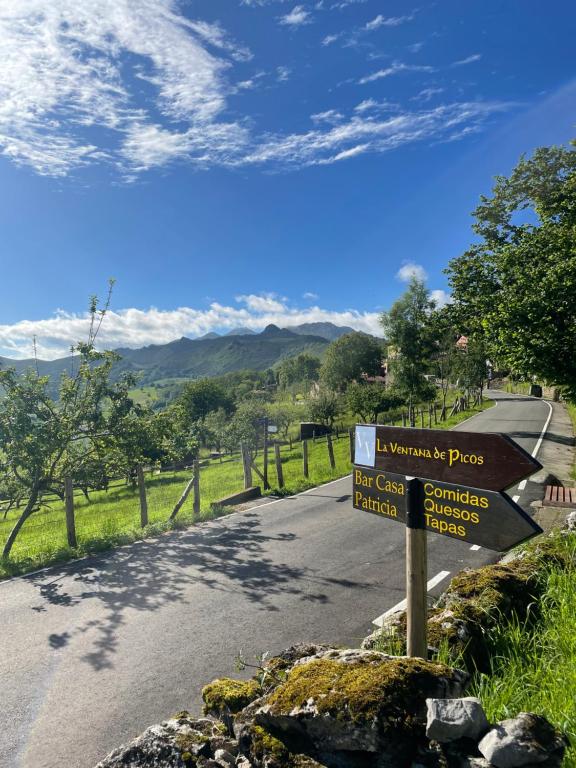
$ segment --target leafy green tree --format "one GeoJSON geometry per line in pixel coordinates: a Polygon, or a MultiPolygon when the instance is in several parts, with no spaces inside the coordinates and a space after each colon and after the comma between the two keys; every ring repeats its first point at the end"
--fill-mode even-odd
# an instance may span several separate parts
{"type": "Polygon", "coordinates": [[[278,382],[282,389],[288,389],[293,386],[301,385],[304,390],[308,390],[313,382],[318,381],[320,373],[321,363],[320,359],[307,353],[302,353],[294,357],[288,358],[280,363],[277,370],[278,382]]]}
{"type": "Polygon", "coordinates": [[[202,420],[211,412],[221,408],[230,414],[233,410],[233,400],[223,386],[215,380],[206,378],[188,383],[179,398],[177,404],[181,411],[184,425],[202,420]]]}
{"type": "Polygon", "coordinates": [[[311,396],[308,405],[308,414],[311,421],[325,425],[331,428],[342,411],[342,398],[338,393],[324,386],[320,386],[316,393],[311,396]]]}
{"type": "Polygon", "coordinates": [[[397,394],[385,388],[382,384],[362,382],[353,382],[348,387],[346,391],[346,402],[349,409],[361,420],[366,423],[377,423],[379,415],[388,411],[394,408],[400,407],[403,403],[403,399],[397,394]]]}
{"type": "Polygon", "coordinates": [[[262,422],[267,415],[266,403],[262,400],[257,398],[253,398],[244,401],[240,404],[231,420],[225,436],[225,447],[229,450],[234,450],[239,448],[242,443],[254,451],[262,439],[264,427],[262,422]]]}
{"type": "Polygon", "coordinates": [[[49,393],[49,377],[40,377],[34,369],[18,376],[13,369],[0,370],[0,468],[2,473],[18,485],[18,493],[24,490],[26,499],[20,515],[6,541],[2,556],[8,558],[17,535],[26,521],[39,507],[43,493],[62,493],[64,478],[82,473],[95,456],[103,456],[108,448],[114,448],[125,429],[135,406],[128,393],[135,382],[133,377],[126,375],[113,383],[110,376],[112,367],[119,357],[115,353],[95,351],[95,340],[110,299],[110,293],[103,309],[99,309],[96,297],[91,300],[90,311],[92,320],[87,342],[79,343],[74,349],[78,356],[78,365],[75,375],[63,374],[59,384],[59,400],[54,400],[49,393]]]}
{"type": "Polygon", "coordinates": [[[539,148],[530,159],[522,159],[509,177],[497,177],[491,197],[483,197],[474,214],[476,222],[472,227],[481,240],[449,264],[448,273],[461,332],[467,335],[483,336],[490,360],[526,378],[535,376],[546,382],[564,386],[570,399],[576,399],[576,357],[572,354],[576,330],[576,151],[563,147],[539,148]]]}
{"type": "Polygon", "coordinates": [[[288,438],[290,426],[299,419],[300,411],[297,407],[285,402],[276,402],[268,405],[267,410],[270,422],[278,427],[278,432],[284,439],[288,438]]]}
{"type": "Polygon", "coordinates": [[[217,410],[212,411],[205,417],[203,425],[205,433],[204,439],[206,444],[220,452],[226,443],[226,436],[230,420],[230,416],[222,407],[217,410]]]}
{"type": "Polygon", "coordinates": [[[373,337],[359,332],[353,332],[342,336],[330,344],[326,351],[320,374],[321,381],[326,386],[336,391],[343,392],[349,383],[355,380],[359,380],[364,376],[377,376],[381,371],[384,351],[382,343],[373,337]]]}
{"type": "Polygon", "coordinates": [[[435,310],[430,317],[430,324],[432,339],[432,353],[430,370],[434,375],[442,397],[443,414],[445,413],[447,397],[450,386],[454,383],[458,375],[460,357],[457,342],[460,335],[456,330],[451,304],[439,310],[435,310]]]}
{"type": "Polygon", "coordinates": [[[459,383],[464,389],[471,390],[477,390],[481,397],[487,376],[487,354],[485,340],[481,337],[469,337],[467,344],[465,349],[458,350],[455,368],[458,375],[459,383]]]}
{"type": "Polygon", "coordinates": [[[411,414],[415,403],[426,402],[435,398],[436,388],[426,378],[433,353],[433,336],[430,317],[435,305],[423,281],[413,277],[406,292],[396,301],[388,312],[382,314],[381,321],[389,347],[388,366],[393,378],[394,388],[407,402],[411,414]]]}

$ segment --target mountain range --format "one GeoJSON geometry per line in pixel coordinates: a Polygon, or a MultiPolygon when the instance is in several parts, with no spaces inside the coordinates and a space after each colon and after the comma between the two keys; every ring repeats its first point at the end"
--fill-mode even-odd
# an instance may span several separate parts
{"type": "MultiPolygon", "coordinates": [[[[152,345],[136,349],[122,348],[115,350],[121,358],[113,368],[115,377],[126,371],[138,374],[141,387],[161,381],[215,376],[234,371],[246,369],[263,370],[273,367],[285,359],[303,352],[322,357],[330,342],[349,332],[353,332],[352,328],[339,326],[329,323],[307,323],[282,329],[274,325],[268,325],[260,334],[244,328],[235,329],[222,336],[212,332],[196,339],[184,337],[164,345],[152,345]]],[[[14,367],[19,373],[31,367],[37,368],[40,375],[50,375],[55,387],[60,373],[73,370],[73,358],[69,356],[51,361],[15,360],[0,356],[0,367],[14,367]]]]}

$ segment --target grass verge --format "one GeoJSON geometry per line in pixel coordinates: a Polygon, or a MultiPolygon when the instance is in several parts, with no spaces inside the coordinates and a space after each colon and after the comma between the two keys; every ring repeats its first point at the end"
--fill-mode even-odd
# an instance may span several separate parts
{"type": "Polygon", "coordinates": [[[567,768],[576,768],[576,634],[575,630],[576,602],[575,582],[576,578],[576,534],[555,536],[559,550],[565,550],[572,567],[565,568],[550,564],[542,573],[543,593],[538,605],[537,617],[531,614],[522,621],[512,615],[490,630],[488,637],[491,665],[488,674],[474,674],[470,694],[480,697],[490,722],[512,717],[521,711],[530,711],[545,716],[555,725],[567,733],[572,745],[567,752],[563,765],[567,768]]]}
{"type": "MultiPolygon", "coordinates": [[[[238,455],[221,462],[217,460],[203,463],[200,480],[201,500],[200,517],[194,517],[192,506],[192,493],[182,508],[176,521],[168,521],[169,516],[190,477],[189,471],[146,476],[149,525],[141,529],[138,490],[122,483],[103,491],[91,493],[89,501],[80,494],[75,494],[75,515],[78,546],[71,549],[67,544],[64,507],[59,500],[52,501],[34,514],[26,521],[14,545],[10,559],[0,559],[0,580],[107,549],[234,512],[234,508],[214,506],[214,502],[241,489],[243,485],[242,464],[238,455]]],[[[269,460],[269,480],[272,487],[265,495],[285,497],[342,477],[351,472],[348,435],[344,434],[339,440],[333,440],[335,469],[331,469],[325,438],[309,443],[309,478],[303,478],[301,444],[297,443],[291,448],[282,445],[281,452],[284,488],[278,488],[272,451],[269,460]]],[[[441,429],[448,429],[492,405],[492,401],[484,401],[482,406],[456,415],[436,426],[441,429]]],[[[19,513],[13,509],[0,523],[0,549],[4,543],[19,513]]],[[[262,472],[262,458],[260,454],[255,463],[262,472]]],[[[253,482],[260,484],[258,477],[254,475],[253,482]]]]}

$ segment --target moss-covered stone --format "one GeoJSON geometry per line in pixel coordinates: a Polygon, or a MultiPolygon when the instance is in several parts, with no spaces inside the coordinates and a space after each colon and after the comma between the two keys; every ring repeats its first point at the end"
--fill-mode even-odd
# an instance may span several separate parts
{"type": "Polygon", "coordinates": [[[311,698],[319,714],[330,714],[333,718],[350,720],[354,722],[370,723],[379,718],[383,718],[391,724],[404,726],[410,723],[410,715],[414,715],[422,706],[425,698],[437,690],[439,677],[451,678],[452,670],[446,666],[417,659],[400,658],[383,660],[375,653],[374,660],[348,664],[326,659],[318,659],[297,666],[290,671],[285,682],[276,688],[267,700],[271,713],[289,715],[293,710],[304,707],[311,698]]]}
{"type": "Polygon", "coordinates": [[[221,678],[213,681],[204,687],[202,693],[205,713],[237,713],[257,698],[261,692],[259,684],[254,680],[245,681],[228,678],[221,678]]]}
{"type": "Polygon", "coordinates": [[[251,755],[258,760],[262,760],[266,756],[272,756],[277,760],[288,761],[290,754],[287,748],[281,741],[270,734],[263,728],[257,725],[253,725],[250,730],[251,740],[251,755]]]}

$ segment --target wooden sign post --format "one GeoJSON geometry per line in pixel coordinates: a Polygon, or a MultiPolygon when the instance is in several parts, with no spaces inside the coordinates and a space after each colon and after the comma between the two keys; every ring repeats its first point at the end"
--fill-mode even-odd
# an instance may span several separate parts
{"type": "Polygon", "coordinates": [[[541,469],[540,463],[505,435],[428,430],[367,425],[357,425],[355,432],[355,465],[353,471],[353,508],[406,524],[407,655],[427,658],[426,624],[427,604],[427,530],[490,549],[504,551],[542,532],[541,528],[502,490],[541,469]]]}

